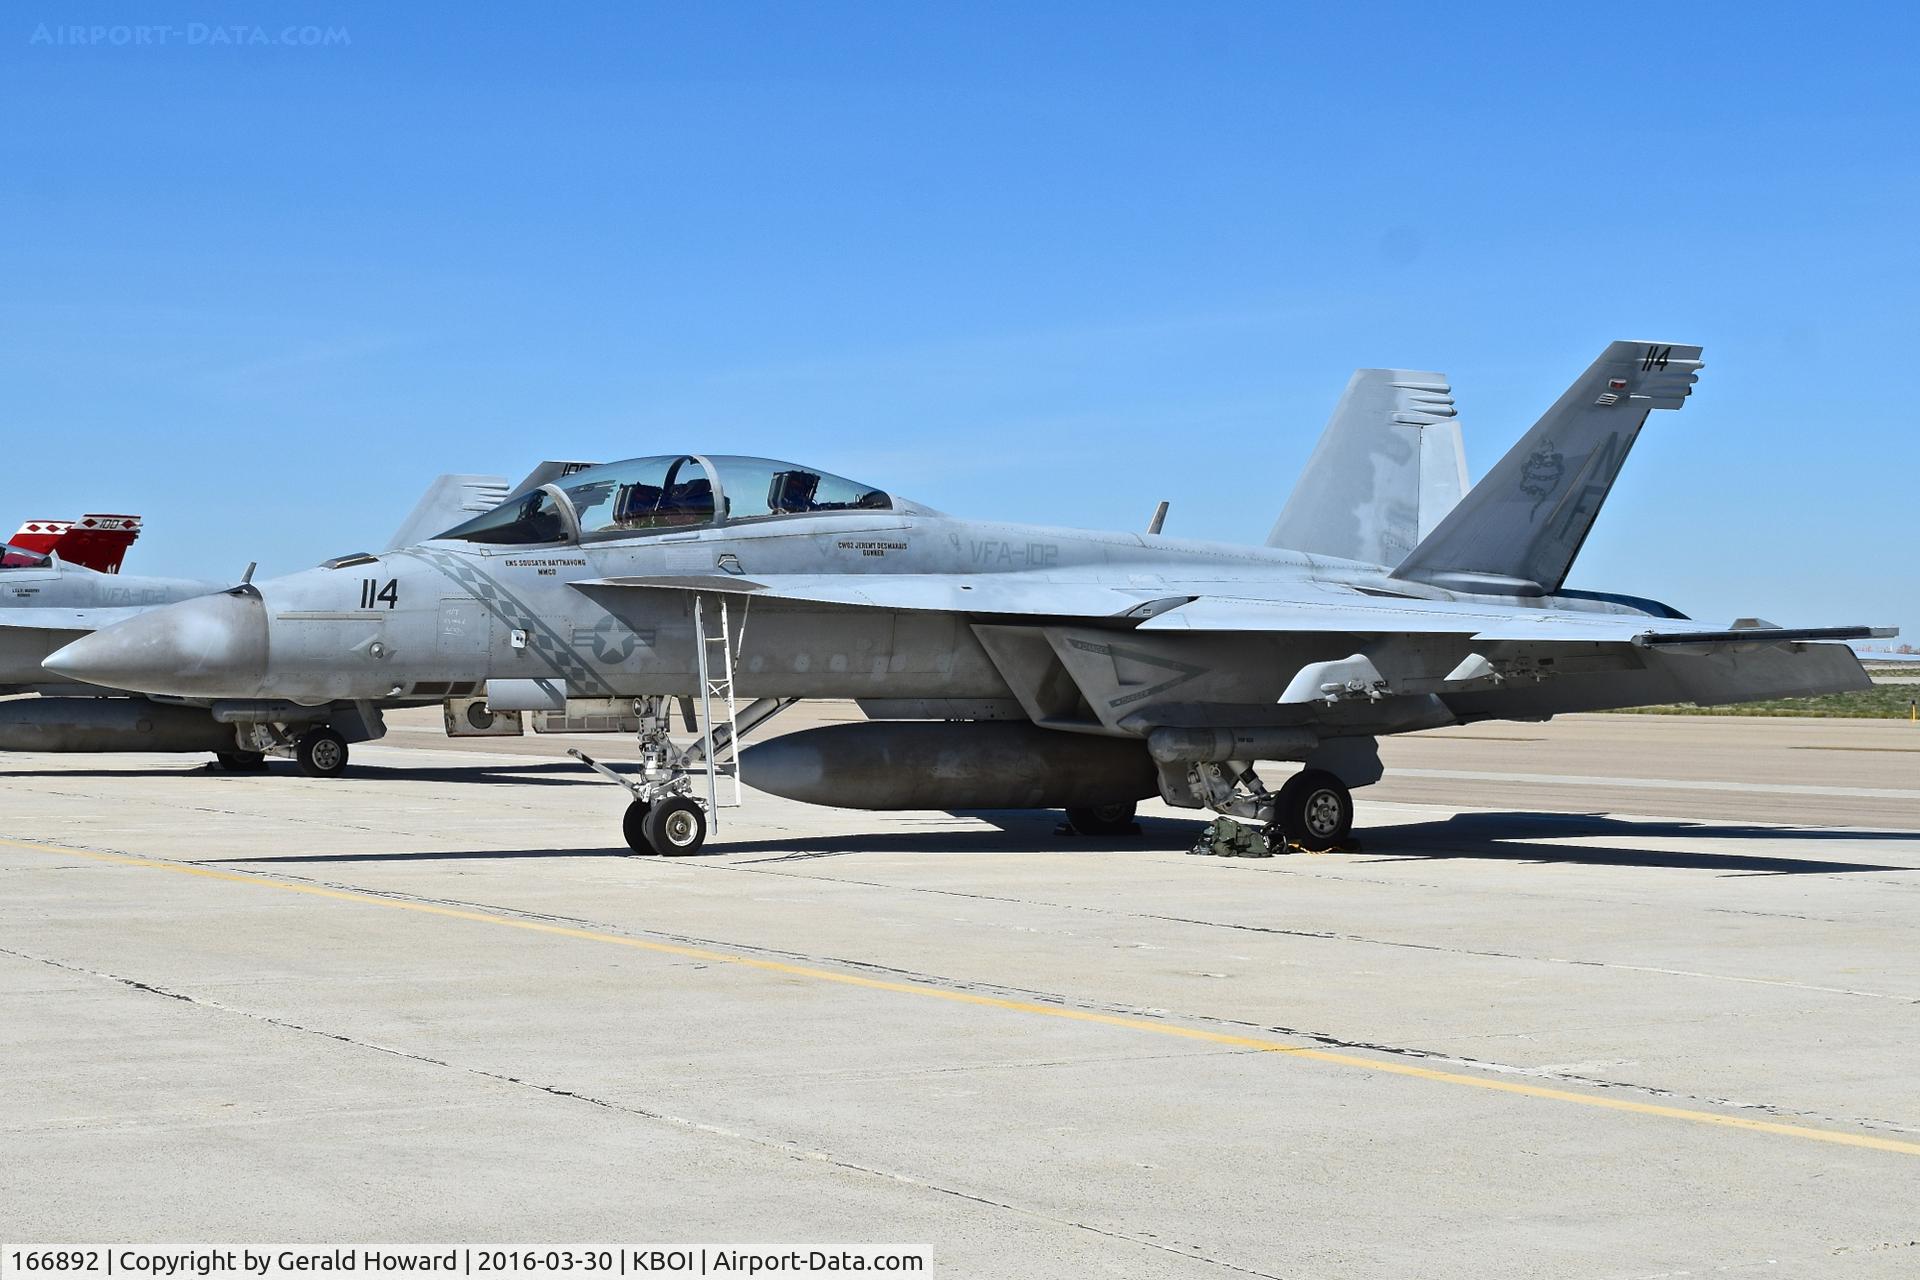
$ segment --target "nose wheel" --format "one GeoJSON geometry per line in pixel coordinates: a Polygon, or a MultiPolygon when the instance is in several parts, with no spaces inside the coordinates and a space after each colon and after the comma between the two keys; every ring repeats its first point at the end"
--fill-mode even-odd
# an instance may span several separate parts
{"type": "Polygon", "coordinates": [[[672,796],[655,803],[635,799],[629,806],[623,820],[623,833],[629,845],[636,853],[667,856],[687,856],[700,852],[707,835],[706,816],[699,804],[685,796],[672,796]]]}

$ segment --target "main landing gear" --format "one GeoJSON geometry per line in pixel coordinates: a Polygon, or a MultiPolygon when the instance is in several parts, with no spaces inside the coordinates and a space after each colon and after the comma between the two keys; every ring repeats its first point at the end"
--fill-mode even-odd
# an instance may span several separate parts
{"type": "Polygon", "coordinates": [[[1068,826],[1078,835],[1093,837],[1108,837],[1138,834],[1139,828],[1135,820],[1136,802],[1129,801],[1105,806],[1068,808],[1065,812],[1068,826]]]}
{"type": "Polygon", "coordinates": [[[1332,774],[1322,770],[1309,769],[1297,774],[1285,783],[1276,797],[1273,825],[1288,843],[1312,851],[1325,851],[1337,848],[1347,841],[1352,828],[1354,809],[1351,791],[1332,774]]]}
{"type": "Polygon", "coordinates": [[[344,737],[334,729],[324,727],[311,730],[302,735],[295,744],[295,757],[302,772],[311,777],[338,778],[344,771],[348,761],[348,746],[344,737]]]}
{"type": "Polygon", "coordinates": [[[213,712],[216,722],[233,725],[232,747],[216,752],[217,765],[228,773],[264,772],[269,756],[294,760],[304,775],[321,779],[343,776],[349,760],[349,743],[367,742],[384,736],[385,724],[379,708],[374,703],[345,701],[309,706],[279,700],[236,701],[214,704],[213,712]]]}
{"type": "Polygon", "coordinates": [[[1355,807],[1350,785],[1328,769],[1308,767],[1288,779],[1277,792],[1268,792],[1248,765],[1197,765],[1188,776],[1195,783],[1193,795],[1219,815],[1205,830],[1191,853],[1216,856],[1264,857],[1298,851],[1319,853],[1356,848],[1351,836],[1355,807]]]}

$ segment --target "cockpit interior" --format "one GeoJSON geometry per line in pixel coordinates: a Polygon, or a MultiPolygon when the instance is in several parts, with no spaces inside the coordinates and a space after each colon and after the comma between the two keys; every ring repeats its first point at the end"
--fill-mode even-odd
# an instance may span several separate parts
{"type": "Polygon", "coordinates": [[[591,467],[525,493],[439,536],[445,539],[504,545],[607,540],[648,533],[824,513],[895,510],[895,500],[884,491],[815,469],[771,459],[730,455],[660,455],[591,467]]]}
{"type": "Polygon", "coordinates": [[[43,569],[52,567],[53,561],[51,555],[6,543],[0,545],[0,569],[43,569]]]}

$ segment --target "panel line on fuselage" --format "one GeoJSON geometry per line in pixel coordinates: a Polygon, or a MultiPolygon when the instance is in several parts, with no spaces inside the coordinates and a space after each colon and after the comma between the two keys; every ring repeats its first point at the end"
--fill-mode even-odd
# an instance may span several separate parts
{"type": "Polygon", "coordinates": [[[526,632],[529,652],[567,683],[568,695],[585,697],[612,696],[615,692],[610,683],[564,638],[537,613],[497,579],[485,573],[464,557],[419,546],[390,554],[415,557],[445,575],[511,629],[526,632]]]}

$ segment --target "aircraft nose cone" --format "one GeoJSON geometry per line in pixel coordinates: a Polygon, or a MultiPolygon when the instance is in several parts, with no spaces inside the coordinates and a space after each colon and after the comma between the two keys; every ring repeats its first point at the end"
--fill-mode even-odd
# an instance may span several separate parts
{"type": "Polygon", "coordinates": [[[79,638],[45,659],[41,666],[61,677],[93,685],[152,694],[183,696],[247,696],[255,693],[267,669],[268,624],[265,606],[256,590],[245,588],[168,605],[79,638]]]}

